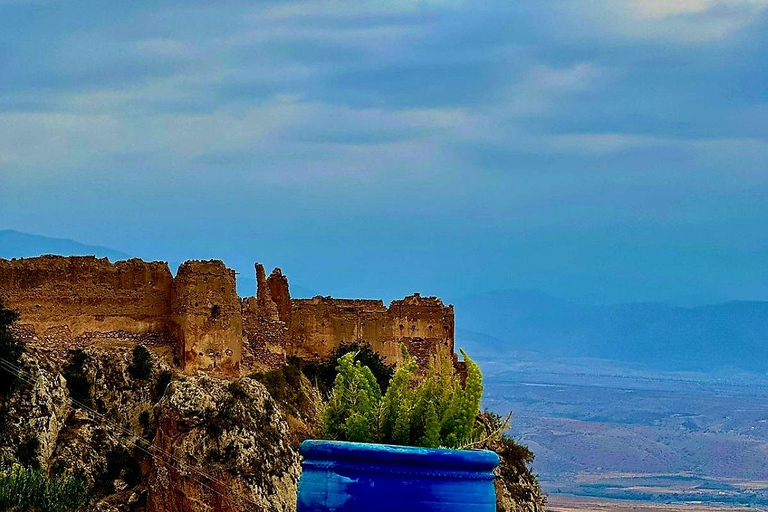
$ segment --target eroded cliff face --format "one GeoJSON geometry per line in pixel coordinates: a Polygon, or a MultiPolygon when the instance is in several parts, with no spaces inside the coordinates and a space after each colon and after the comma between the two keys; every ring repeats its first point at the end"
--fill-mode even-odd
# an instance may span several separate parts
{"type": "Polygon", "coordinates": [[[153,446],[159,457],[176,461],[170,464],[153,464],[149,480],[148,512],[207,512],[220,511],[243,512],[255,510],[282,512],[295,510],[297,485],[300,469],[298,454],[290,444],[288,427],[275,403],[262,384],[248,378],[228,383],[205,375],[201,375],[173,383],[158,407],[158,427],[153,446]]]}
{"type": "Polygon", "coordinates": [[[61,360],[56,353],[32,349],[23,356],[24,375],[17,388],[0,407],[0,461],[38,465],[56,475],[74,475],[84,479],[93,497],[92,510],[132,512],[285,511],[295,510],[296,490],[300,467],[294,439],[279,407],[262,384],[247,377],[233,381],[201,373],[193,376],[174,374],[167,355],[152,354],[153,369],[148,379],[136,379],[130,370],[131,347],[88,347],[78,357],[81,365],[73,369],[74,353],[61,360]],[[66,376],[73,382],[81,377],[84,384],[78,392],[68,389],[66,376]],[[73,395],[85,408],[72,403],[73,395]]]}

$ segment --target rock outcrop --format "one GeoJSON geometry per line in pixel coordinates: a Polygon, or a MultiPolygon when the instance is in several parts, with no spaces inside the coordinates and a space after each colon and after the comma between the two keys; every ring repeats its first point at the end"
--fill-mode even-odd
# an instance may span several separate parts
{"type": "Polygon", "coordinates": [[[279,407],[262,384],[252,379],[226,380],[201,372],[193,377],[174,372],[168,361],[170,354],[153,354],[151,375],[144,380],[131,374],[131,346],[90,347],[61,360],[56,353],[32,349],[22,357],[23,372],[15,390],[0,406],[0,462],[39,466],[55,475],[77,476],[87,482],[93,509],[105,512],[126,512],[295,511],[296,489],[300,467],[295,441],[279,407]]]}
{"type": "Polygon", "coordinates": [[[223,510],[234,512],[258,510],[268,512],[287,512],[296,509],[297,482],[300,472],[298,452],[290,445],[288,427],[275,403],[263,385],[249,378],[227,383],[206,374],[174,382],[158,406],[158,427],[152,450],[163,463],[153,464],[148,486],[151,491],[148,502],[147,512],[211,512],[223,510]]]}

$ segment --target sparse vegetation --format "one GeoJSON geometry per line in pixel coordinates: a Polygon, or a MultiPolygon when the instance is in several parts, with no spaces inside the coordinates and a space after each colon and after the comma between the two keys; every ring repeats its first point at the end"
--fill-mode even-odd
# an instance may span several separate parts
{"type": "Polygon", "coordinates": [[[500,478],[496,482],[497,487],[503,487],[503,493],[511,500],[516,503],[533,503],[539,505],[539,509],[544,510],[546,503],[546,495],[542,492],[536,475],[532,473],[529,466],[534,461],[534,454],[525,446],[519,444],[505,432],[509,428],[508,420],[490,411],[485,411],[480,415],[479,420],[487,437],[478,447],[495,451],[500,457],[500,464],[498,469],[500,478]],[[501,432],[501,435],[492,435],[497,432],[501,432]]]}
{"type": "Polygon", "coordinates": [[[250,378],[259,381],[266,387],[273,399],[279,403],[282,407],[286,407],[288,412],[296,416],[301,416],[300,411],[307,410],[313,406],[310,399],[302,389],[301,381],[303,366],[303,362],[297,358],[291,358],[286,366],[279,369],[251,374],[250,378]]]}
{"type": "Polygon", "coordinates": [[[0,472],[0,510],[16,512],[75,512],[83,509],[87,501],[86,486],[82,480],[74,478],[50,478],[39,469],[15,465],[0,472]]]}
{"type": "Polygon", "coordinates": [[[90,391],[91,385],[85,374],[85,365],[88,359],[88,355],[83,351],[78,349],[70,352],[72,357],[70,363],[65,366],[63,373],[72,400],[89,407],[92,405],[91,395],[90,391]]]}
{"type": "Polygon", "coordinates": [[[11,331],[11,325],[18,320],[19,316],[17,312],[5,308],[1,300],[0,303],[0,355],[6,362],[0,363],[0,397],[7,397],[18,383],[19,377],[18,371],[13,367],[19,367],[21,364],[21,357],[25,349],[23,342],[16,337],[11,331]]]}
{"type": "Polygon", "coordinates": [[[132,352],[132,361],[128,367],[128,371],[134,378],[144,380],[148,379],[151,375],[153,366],[151,359],[151,353],[143,345],[137,345],[132,352]]]}
{"type": "Polygon", "coordinates": [[[417,363],[403,347],[403,361],[390,380],[387,390],[383,395],[371,369],[355,359],[355,353],[347,353],[338,360],[336,378],[329,402],[323,414],[323,436],[330,439],[364,442],[375,442],[414,446],[460,448],[467,446],[479,436],[480,429],[476,422],[482,394],[482,374],[478,366],[462,351],[467,369],[467,379],[462,388],[455,373],[450,355],[439,353],[432,358],[425,377],[417,375],[417,363]]]}

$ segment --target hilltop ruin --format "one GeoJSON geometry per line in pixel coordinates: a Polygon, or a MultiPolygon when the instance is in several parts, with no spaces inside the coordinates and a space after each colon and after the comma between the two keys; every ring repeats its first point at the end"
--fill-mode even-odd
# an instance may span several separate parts
{"type": "Polygon", "coordinates": [[[9,260],[0,259],[0,300],[21,315],[16,331],[23,340],[50,349],[66,350],[100,342],[170,346],[178,364],[188,373],[203,370],[235,376],[242,372],[282,366],[292,355],[313,361],[328,358],[341,343],[366,341],[390,362],[398,362],[402,343],[422,361],[441,346],[454,353],[454,309],[435,297],[422,297],[418,293],[392,302],[388,308],[381,300],[336,299],[318,296],[311,299],[291,299],[288,281],[278,267],[267,277],[263,265],[255,264],[257,286],[255,296],[242,298],[236,292],[236,272],[218,260],[183,262],[174,278],[167,263],[132,259],[114,263],[91,256],[41,256],[9,260]]]}

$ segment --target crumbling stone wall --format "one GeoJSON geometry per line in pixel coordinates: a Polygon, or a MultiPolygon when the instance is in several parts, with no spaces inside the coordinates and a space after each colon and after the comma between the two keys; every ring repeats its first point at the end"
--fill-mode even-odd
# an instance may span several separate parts
{"type": "Polygon", "coordinates": [[[421,297],[418,293],[401,300],[393,301],[388,309],[381,300],[350,300],[325,297],[292,300],[292,312],[289,331],[289,352],[300,357],[310,359],[321,359],[329,357],[340,344],[355,341],[365,341],[391,362],[399,362],[401,353],[400,346],[405,342],[410,352],[425,364],[430,355],[435,353],[439,344],[453,352],[454,346],[454,315],[453,306],[445,306],[441,300],[435,297],[421,297]]]}
{"type": "Polygon", "coordinates": [[[260,371],[278,368],[286,364],[287,358],[286,346],[287,348],[288,330],[287,325],[282,321],[263,316],[260,311],[257,297],[243,298],[241,305],[243,324],[243,343],[241,364],[242,368],[248,371],[260,371]]]}
{"type": "Polygon", "coordinates": [[[135,259],[115,263],[93,257],[44,256],[17,260],[0,260],[0,299],[22,315],[16,330],[25,340],[63,351],[100,340],[109,343],[116,340],[140,344],[173,344],[180,365],[188,372],[204,370],[234,375],[247,371],[279,367],[291,356],[317,360],[329,357],[341,343],[365,341],[391,362],[399,362],[401,345],[405,344],[422,363],[441,346],[454,351],[454,311],[437,298],[414,295],[395,301],[387,308],[381,300],[336,299],[318,296],[312,299],[291,299],[288,280],[277,268],[267,277],[263,265],[255,264],[257,285],[256,296],[242,299],[236,293],[236,273],[219,260],[202,261],[194,260],[183,263],[174,279],[166,262],[145,262],[135,259]]]}
{"type": "Polygon", "coordinates": [[[308,359],[323,359],[329,357],[341,343],[363,340],[369,343],[376,350],[389,357],[395,356],[395,349],[393,341],[392,327],[387,314],[387,310],[382,300],[358,300],[336,299],[318,296],[311,299],[292,299],[292,313],[289,331],[289,351],[295,355],[308,359]]]}
{"type": "Polygon", "coordinates": [[[401,300],[396,300],[391,303],[388,313],[392,323],[395,336],[401,343],[407,344],[410,354],[416,357],[422,365],[427,364],[430,356],[435,353],[441,345],[448,348],[450,353],[454,353],[454,309],[452,305],[446,306],[438,297],[424,297],[416,293],[401,300]]]}
{"type": "Polygon", "coordinates": [[[243,337],[241,302],[236,290],[236,281],[235,272],[218,260],[203,261],[190,259],[181,265],[172,284],[171,304],[172,318],[175,325],[178,345],[182,351],[184,370],[189,371],[196,369],[215,370],[234,375],[238,375],[243,337]]]}
{"type": "Polygon", "coordinates": [[[171,341],[169,316],[172,275],[165,262],[146,262],[136,259],[114,263],[90,256],[79,257],[42,256],[37,258],[5,260],[0,258],[0,297],[7,306],[19,312],[22,317],[16,331],[27,341],[52,348],[68,347],[95,339],[139,339],[162,343],[171,341]]]}
{"type": "Polygon", "coordinates": [[[267,288],[269,292],[270,297],[277,307],[278,315],[279,320],[287,324],[290,323],[290,319],[292,311],[291,300],[288,281],[287,277],[283,275],[280,268],[275,268],[266,281],[267,288]]]}

